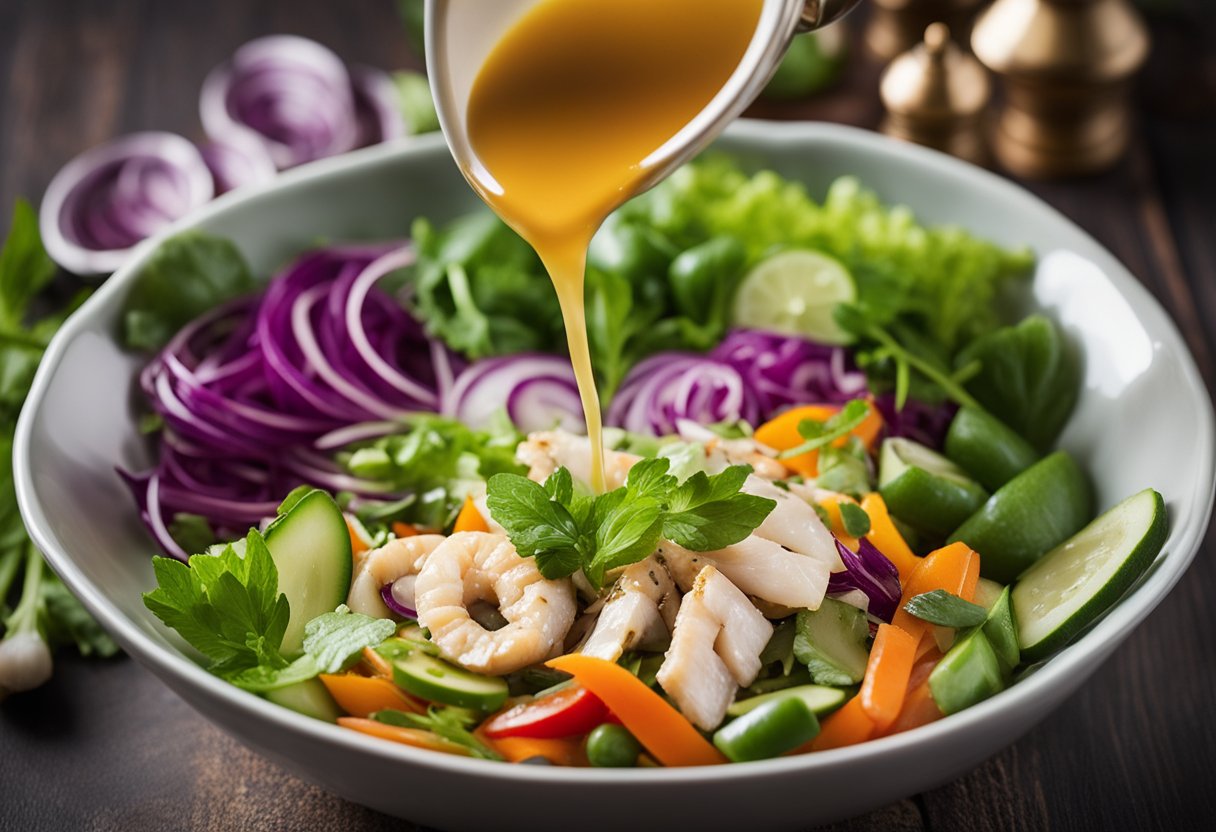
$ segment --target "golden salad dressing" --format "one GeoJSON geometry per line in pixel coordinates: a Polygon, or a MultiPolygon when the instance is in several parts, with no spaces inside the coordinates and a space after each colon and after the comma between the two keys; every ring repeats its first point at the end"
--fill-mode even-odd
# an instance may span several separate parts
{"type": "Polygon", "coordinates": [[[488,205],[535,248],[549,273],[558,296],[592,449],[592,484],[597,493],[604,490],[601,413],[590,360],[584,310],[584,274],[589,241],[608,214],[632,196],[650,171],[643,162],[706,107],[736,69],[752,38],[761,14],[762,0],[543,0],[522,16],[493,49],[472,85],[467,114],[468,137],[477,163],[465,173],[488,205]]]}

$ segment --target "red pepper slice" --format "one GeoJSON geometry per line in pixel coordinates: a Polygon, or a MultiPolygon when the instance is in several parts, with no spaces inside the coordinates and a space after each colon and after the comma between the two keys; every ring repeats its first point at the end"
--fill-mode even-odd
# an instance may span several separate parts
{"type": "Polygon", "coordinates": [[[489,738],[518,737],[545,739],[568,737],[587,733],[610,718],[608,708],[600,699],[585,688],[572,686],[527,703],[520,704],[494,714],[479,729],[489,738]]]}

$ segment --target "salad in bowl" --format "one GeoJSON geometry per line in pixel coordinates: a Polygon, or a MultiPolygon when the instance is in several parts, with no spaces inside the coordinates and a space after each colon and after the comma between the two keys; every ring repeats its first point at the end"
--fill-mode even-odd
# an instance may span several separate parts
{"type": "Polygon", "coordinates": [[[1166,504],[1149,482],[1097,517],[1089,474],[1057,442],[1081,390],[1082,360],[1055,322],[1039,314],[1009,319],[1010,301],[1034,260],[953,227],[927,227],[849,177],[835,181],[822,202],[771,170],[748,174],[729,156],[698,159],[614,214],[591,245],[586,301],[589,342],[606,415],[605,492],[590,488],[590,449],[553,288],[531,248],[492,215],[478,212],[441,225],[417,219],[407,240],[312,246],[260,284],[231,240],[195,231],[165,239],[132,277],[121,324],[126,345],[149,356],[138,380],[155,466],[121,473],[162,556],[143,601],[216,676],[257,696],[365,736],[447,754],[520,764],[581,767],[678,767],[749,762],[861,744],[946,719],[1016,684],[1114,605],[1150,565],[1166,540],[1166,504]]]}

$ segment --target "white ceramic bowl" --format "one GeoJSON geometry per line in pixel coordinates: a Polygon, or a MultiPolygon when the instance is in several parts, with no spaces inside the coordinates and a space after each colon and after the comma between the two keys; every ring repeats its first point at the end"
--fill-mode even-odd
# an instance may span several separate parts
{"type": "MultiPolygon", "coordinates": [[[[149,560],[154,550],[113,467],[140,467],[150,460],[136,428],[139,393],[134,378],[144,358],[124,353],[114,342],[120,311],[134,273],[156,245],[148,242],[61,330],[48,351],[19,424],[13,457],[24,520],[54,567],[125,649],[213,722],[283,766],[356,802],[430,826],[463,830],[615,829],[624,826],[699,830],[804,828],[868,809],[950,780],[1010,743],[1044,717],[1083,682],[1180,579],[1202,540],[1213,500],[1213,416],[1207,392],[1177,330],[1155,300],[1108,252],[1056,211],[1003,179],[939,154],[852,129],[814,124],[739,123],[718,144],[752,165],[770,166],[821,195],[830,179],[856,173],[886,200],[908,204],[928,223],[953,222],[1006,245],[1030,243],[1041,259],[1027,302],[1056,317],[1085,354],[1084,391],[1061,441],[1091,472],[1101,509],[1149,485],[1161,490],[1170,510],[1170,537],[1152,571],[1090,632],[1023,681],[971,710],[905,734],[821,754],[709,769],[659,770],[566,770],[497,764],[451,757],[382,742],[289,712],[214,678],[176,649],[180,643],[142,606],[140,594],[154,585],[149,560]]],[[[402,236],[417,214],[446,219],[477,204],[437,135],[394,146],[375,148],[287,173],[264,190],[226,195],[177,228],[196,227],[234,239],[262,275],[316,240],[402,236]]]]}

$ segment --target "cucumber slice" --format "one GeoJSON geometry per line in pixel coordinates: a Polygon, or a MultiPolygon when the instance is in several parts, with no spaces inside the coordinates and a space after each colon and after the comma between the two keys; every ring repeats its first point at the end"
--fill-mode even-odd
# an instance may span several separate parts
{"type": "Polygon", "coordinates": [[[1020,654],[1017,630],[1012,608],[1010,587],[1005,587],[991,606],[987,618],[981,627],[1000,663],[1002,671],[1007,677],[1020,662],[1020,654]]]}
{"type": "Polygon", "coordinates": [[[744,699],[733,703],[727,708],[727,715],[734,717],[741,716],[768,702],[790,697],[799,698],[818,717],[823,717],[839,708],[845,701],[847,695],[844,689],[811,684],[793,687],[744,699]]]}
{"type": "Polygon", "coordinates": [[[989,495],[979,484],[969,478],[965,472],[947,458],[920,444],[903,438],[892,438],[883,442],[880,460],[879,490],[891,513],[907,524],[939,537],[948,534],[981,506],[989,495]]]}
{"type": "Polygon", "coordinates": [[[929,676],[930,694],[943,714],[950,715],[973,705],[1001,691],[1004,687],[1004,680],[998,658],[982,629],[977,628],[960,639],[939,662],[929,676]]]}
{"type": "Polygon", "coordinates": [[[473,673],[420,650],[412,650],[406,656],[393,660],[394,682],[408,692],[427,700],[488,712],[499,709],[508,697],[508,685],[504,679],[473,673]]]}
{"type": "Polygon", "coordinates": [[[302,650],[305,625],[316,616],[332,611],[346,600],[351,581],[352,567],[351,542],[343,514],[329,494],[319,490],[314,490],[301,497],[287,512],[268,525],[264,538],[278,570],[278,590],[287,597],[290,607],[290,616],[280,650],[287,656],[302,650]]]}
{"type": "Polygon", "coordinates": [[[343,713],[321,682],[316,678],[264,693],[267,700],[313,718],[334,723],[343,713]]]}
{"type": "Polygon", "coordinates": [[[807,666],[815,683],[821,685],[849,685],[859,683],[864,675],[868,659],[867,640],[869,636],[869,626],[864,611],[833,599],[825,599],[818,610],[801,610],[797,616],[793,651],[796,658],[807,666]]]}
{"type": "Polygon", "coordinates": [[[1091,517],[1091,497],[1088,483],[1084,475],[1069,455],[1061,451],[1050,455],[1020,474],[1001,488],[950,536],[949,542],[962,541],[980,554],[982,575],[1008,584],[1045,553],[1081,529],[1091,517]]]}
{"type": "Polygon", "coordinates": [[[1026,659],[1033,661],[1041,659],[1062,647],[1074,636],[1120,598],[1153,561],[1161,549],[1167,536],[1167,516],[1162,496],[1151,488],[1126,499],[1096,519],[1078,533],[1051,551],[1024,572],[1012,591],[1012,606],[1018,629],[1018,640],[1026,659]]]}
{"type": "Polygon", "coordinates": [[[990,611],[999,599],[1006,586],[986,578],[981,577],[977,583],[975,592],[973,602],[981,606],[990,611]]]}
{"type": "Polygon", "coordinates": [[[969,408],[962,408],[953,419],[945,439],[945,454],[968,472],[987,489],[996,490],[1040,459],[1040,455],[1026,440],[998,419],[986,413],[969,408]]]}

